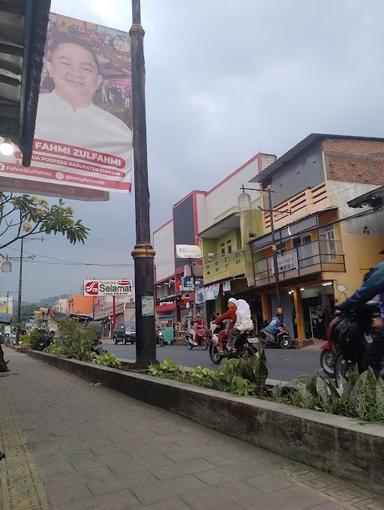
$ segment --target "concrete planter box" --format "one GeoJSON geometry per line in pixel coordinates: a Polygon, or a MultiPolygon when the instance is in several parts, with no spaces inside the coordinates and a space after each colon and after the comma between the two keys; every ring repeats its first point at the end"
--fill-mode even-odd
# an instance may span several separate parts
{"type": "Polygon", "coordinates": [[[355,482],[377,493],[384,494],[384,426],[377,424],[361,424],[358,420],[302,409],[249,397],[237,397],[230,394],[137,373],[101,367],[93,364],[58,357],[48,354],[34,351],[29,354],[35,358],[89,380],[124,393],[134,398],[176,413],[193,420],[198,423],[292,459],[355,482]]]}

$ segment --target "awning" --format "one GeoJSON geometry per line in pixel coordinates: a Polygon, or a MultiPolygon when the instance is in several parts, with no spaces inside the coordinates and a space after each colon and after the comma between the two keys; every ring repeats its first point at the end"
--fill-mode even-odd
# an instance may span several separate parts
{"type": "Polygon", "coordinates": [[[23,155],[23,166],[29,166],[31,162],[32,149],[43,58],[51,0],[5,0],[0,2],[0,136],[4,138],[10,138],[20,149],[23,155]]]}
{"type": "Polygon", "coordinates": [[[165,304],[161,305],[161,304],[156,306],[156,313],[161,314],[165,314],[170,312],[176,310],[176,303],[168,303],[170,304],[165,304]]]}

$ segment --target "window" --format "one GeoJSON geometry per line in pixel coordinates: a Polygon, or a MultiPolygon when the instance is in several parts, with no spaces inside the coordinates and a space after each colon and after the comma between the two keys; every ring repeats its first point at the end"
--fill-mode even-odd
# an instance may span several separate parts
{"type": "Polygon", "coordinates": [[[225,243],[221,243],[220,248],[221,257],[222,256],[226,255],[225,254],[225,243]]]}
{"type": "Polygon", "coordinates": [[[320,247],[320,251],[322,255],[322,259],[325,261],[329,261],[335,258],[337,254],[336,251],[336,246],[335,231],[333,227],[331,227],[324,230],[319,233],[320,247]]]}
{"type": "Polygon", "coordinates": [[[227,242],[227,253],[230,254],[232,253],[232,241],[230,240],[228,241],[227,242]]]}

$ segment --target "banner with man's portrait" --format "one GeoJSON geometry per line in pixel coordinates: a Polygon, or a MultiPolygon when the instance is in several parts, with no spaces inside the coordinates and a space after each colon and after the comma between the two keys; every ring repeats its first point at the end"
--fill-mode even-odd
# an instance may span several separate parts
{"type": "Polygon", "coordinates": [[[32,188],[35,193],[49,194],[89,200],[105,199],[110,191],[128,192],[131,188],[132,160],[132,103],[130,41],[128,33],[87,22],[51,13],[50,18],[37,114],[32,163],[28,169],[21,165],[21,154],[17,152],[12,158],[0,157],[0,180],[12,182],[14,187],[28,190],[32,188]]]}

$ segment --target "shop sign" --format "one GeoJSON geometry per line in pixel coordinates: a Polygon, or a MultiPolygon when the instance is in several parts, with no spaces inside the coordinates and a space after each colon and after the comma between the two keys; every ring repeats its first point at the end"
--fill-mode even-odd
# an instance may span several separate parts
{"type": "MultiPolygon", "coordinates": [[[[298,267],[298,259],[296,249],[291,251],[277,255],[277,262],[279,273],[282,273],[297,269],[298,267]]],[[[271,257],[270,261],[271,267],[271,273],[274,274],[274,269],[273,260],[271,257]]]]}
{"type": "Polygon", "coordinates": [[[84,296],[132,296],[133,292],[132,287],[132,281],[125,279],[120,279],[118,280],[84,280],[84,284],[83,286],[84,292],[84,296]]]}
{"type": "Polygon", "coordinates": [[[178,258],[187,259],[192,259],[201,258],[202,256],[202,252],[200,247],[195,245],[187,245],[177,244],[176,247],[176,255],[178,258]]]}

